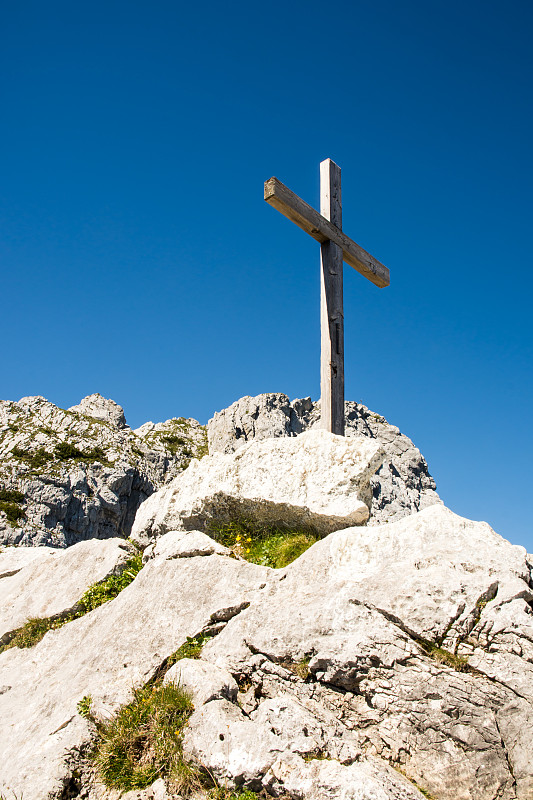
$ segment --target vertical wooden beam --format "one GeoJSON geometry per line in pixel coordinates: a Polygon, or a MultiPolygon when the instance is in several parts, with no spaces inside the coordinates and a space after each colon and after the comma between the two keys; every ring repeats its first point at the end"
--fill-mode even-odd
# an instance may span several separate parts
{"type": "MultiPolygon", "coordinates": [[[[321,415],[322,427],[335,434],[344,435],[344,328],[343,305],[343,249],[338,245],[331,241],[321,243],[321,415]]],[[[342,231],[341,170],[330,158],[320,163],[320,213],[342,231]]]]}

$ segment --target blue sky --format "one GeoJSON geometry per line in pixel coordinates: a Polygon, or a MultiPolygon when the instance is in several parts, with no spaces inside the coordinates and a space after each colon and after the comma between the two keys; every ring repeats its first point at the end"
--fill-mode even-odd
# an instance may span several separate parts
{"type": "Polygon", "coordinates": [[[316,207],[319,194],[318,162],[329,156],[343,168],[343,230],[391,269],[391,286],[381,291],[345,265],[346,396],[380,412],[412,438],[425,455],[444,502],[460,515],[488,521],[502,535],[533,550],[533,528],[530,515],[533,437],[530,420],[532,388],[531,294],[532,143],[532,4],[525,2],[296,2],[245,3],[145,1],[21,2],[4,5],[0,29],[1,97],[0,131],[1,195],[0,262],[2,295],[0,397],[8,400],[38,393],[65,408],[95,390],[121,403],[132,426],[182,415],[206,422],[213,413],[246,394],[280,390],[292,397],[319,396],[319,245],[263,201],[263,182],[273,174],[316,207]]]}

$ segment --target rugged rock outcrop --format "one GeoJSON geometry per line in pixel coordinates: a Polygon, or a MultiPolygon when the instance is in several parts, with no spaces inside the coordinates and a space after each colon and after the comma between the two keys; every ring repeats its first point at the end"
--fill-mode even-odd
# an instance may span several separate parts
{"type": "Polygon", "coordinates": [[[321,430],[313,430],[296,439],[283,438],[255,441],[228,455],[217,453],[202,460],[193,462],[185,472],[145,501],[139,510],[132,531],[132,539],[144,547],[154,538],[170,530],[191,529],[205,530],[210,522],[226,523],[238,519],[250,520],[257,524],[310,529],[323,535],[337,529],[367,522],[370,499],[370,479],[382,462],[383,453],[376,441],[361,437],[340,437],[321,430]]]}
{"type": "MultiPolygon", "coordinates": [[[[78,797],[102,798],[99,787],[84,777],[84,751],[93,734],[92,725],[77,712],[78,701],[90,694],[96,716],[103,719],[132,697],[132,688],[148,681],[187,638],[210,633],[199,662],[187,659],[167,672],[167,680],[178,677],[193,694],[195,708],[184,737],[185,754],[202,762],[223,786],[242,785],[301,800],[319,800],[342,797],[348,800],[422,800],[420,788],[437,800],[529,800],[533,789],[533,768],[530,757],[533,740],[532,568],[524,548],[509,544],[484,523],[469,522],[439,504],[383,526],[348,528],[326,536],[285,569],[273,570],[240,560],[198,531],[169,532],[158,539],[143,570],[115,600],[49,634],[30,651],[11,649],[0,655],[0,738],[4,749],[0,788],[30,800],[67,797],[65,787],[76,785],[78,797]]],[[[165,796],[164,786],[135,797],[165,796]]]]}
{"type": "MultiPolygon", "coordinates": [[[[369,525],[373,525],[418,511],[434,503],[440,502],[433,479],[429,473],[426,461],[410,439],[401,433],[397,427],[389,424],[382,416],[355,402],[345,402],[345,423],[346,437],[359,434],[376,440],[385,452],[383,463],[371,480],[372,496],[369,525]]],[[[237,450],[249,441],[259,439],[297,436],[306,430],[320,426],[320,403],[313,402],[308,398],[291,401],[285,394],[272,393],[251,397],[243,397],[228,408],[214,415],[208,424],[209,453],[229,453],[237,450]]]]}
{"type": "Polygon", "coordinates": [[[184,469],[192,457],[206,453],[205,429],[194,420],[174,419],[160,424],[147,423],[134,432],[127,426],[122,408],[112,401],[92,394],[68,410],[61,409],[41,397],[26,397],[17,402],[0,401],[0,544],[68,546],[82,540],[128,536],[138,507],[151,493],[184,469]]]}

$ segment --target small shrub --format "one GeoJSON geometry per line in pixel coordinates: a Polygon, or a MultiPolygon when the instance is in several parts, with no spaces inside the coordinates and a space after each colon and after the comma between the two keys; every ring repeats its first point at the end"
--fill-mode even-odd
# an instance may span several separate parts
{"type": "Polygon", "coordinates": [[[35,451],[24,450],[16,446],[11,450],[11,455],[20,460],[28,464],[33,469],[38,469],[54,458],[52,454],[48,452],[42,447],[39,448],[35,451]]]}
{"type": "Polygon", "coordinates": [[[72,444],[66,442],[62,442],[54,447],[54,455],[61,461],[75,460],[87,463],[92,463],[98,461],[106,465],[110,463],[106,457],[105,451],[99,446],[83,451],[72,444]]]}
{"type": "Polygon", "coordinates": [[[25,516],[25,512],[16,502],[12,502],[0,500],[0,511],[5,513],[8,521],[12,524],[16,524],[19,520],[25,516]]]}
{"type": "Polygon", "coordinates": [[[176,453],[179,447],[183,447],[187,445],[188,441],[183,437],[172,434],[162,435],[161,438],[172,452],[176,453]]]}
{"type": "Polygon", "coordinates": [[[193,709],[191,697],[179,686],[171,684],[151,686],[134,690],[134,700],[122,708],[109,722],[99,725],[99,734],[93,757],[100,777],[107,787],[126,791],[145,788],[162,776],[168,778],[178,789],[185,790],[198,781],[196,770],[184,762],[182,752],[182,731],[193,709]]]}
{"type": "Polygon", "coordinates": [[[8,489],[0,488],[0,501],[11,502],[20,504],[25,502],[25,497],[23,493],[17,490],[8,489]]]}
{"type": "Polygon", "coordinates": [[[78,714],[83,717],[87,719],[92,719],[92,715],[91,711],[92,705],[92,698],[90,695],[86,695],[78,702],[77,707],[78,714]]]}
{"type": "Polygon", "coordinates": [[[213,539],[230,548],[238,555],[253,563],[278,569],[286,566],[297,558],[319,539],[318,535],[310,531],[286,528],[275,526],[258,526],[248,521],[239,520],[225,524],[213,523],[208,527],[208,533],[213,539]]]}

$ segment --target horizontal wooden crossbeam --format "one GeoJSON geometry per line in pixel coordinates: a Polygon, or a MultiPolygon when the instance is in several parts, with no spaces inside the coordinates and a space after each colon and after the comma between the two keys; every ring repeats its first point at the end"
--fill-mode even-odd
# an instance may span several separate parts
{"type": "Polygon", "coordinates": [[[347,236],[337,227],[295,194],[280,181],[276,178],[272,177],[264,183],[264,199],[319,242],[331,241],[341,247],[343,252],[343,260],[378,287],[383,288],[390,284],[390,274],[388,269],[347,236]]]}

